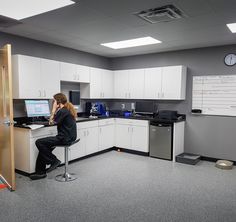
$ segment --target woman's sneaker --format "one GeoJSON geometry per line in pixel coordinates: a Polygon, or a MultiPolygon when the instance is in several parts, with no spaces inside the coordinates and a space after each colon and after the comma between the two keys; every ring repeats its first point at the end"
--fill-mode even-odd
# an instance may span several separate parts
{"type": "Polygon", "coordinates": [[[61,161],[57,159],[52,165],[51,163],[51,165],[47,170],[46,172],[48,173],[52,171],[58,167],[61,163],[61,161]]]}

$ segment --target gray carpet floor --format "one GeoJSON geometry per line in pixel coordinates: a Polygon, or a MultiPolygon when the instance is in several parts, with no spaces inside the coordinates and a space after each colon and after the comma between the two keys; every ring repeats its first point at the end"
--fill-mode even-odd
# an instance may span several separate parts
{"type": "Polygon", "coordinates": [[[78,179],[69,183],[61,183],[54,180],[55,175],[63,172],[63,166],[50,173],[46,179],[31,182],[29,178],[17,174],[17,189],[14,193],[7,190],[0,190],[0,222],[61,222],[65,221],[70,222],[155,222],[236,222],[236,170],[222,170],[215,168],[213,163],[202,161],[195,166],[188,165],[147,157],[119,152],[113,151],[86,159],[70,164],[70,171],[77,173],[78,179]]]}

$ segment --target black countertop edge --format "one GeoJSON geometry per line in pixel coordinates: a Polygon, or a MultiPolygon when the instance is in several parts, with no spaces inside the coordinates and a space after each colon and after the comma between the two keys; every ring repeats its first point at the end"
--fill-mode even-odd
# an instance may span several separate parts
{"type": "MultiPolygon", "coordinates": [[[[116,116],[112,117],[100,116],[97,118],[87,118],[85,117],[80,119],[76,121],[77,123],[81,122],[85,122],[97,120],[110,119],[114,118],[129,119],[139,120],[154,121],[157,123],[173,123],[185,121],[185,117],[180,118],[176,120],[159,119],[151,117],[137,116],[123,117],[125,116],[116,116]]],[[[14,127],[28,129],[30,129],[30,127],[26,125],[19,124],[15,124],[14,127]]],[[[57,125],[46,125],[43,127],[48,127],[55,126],[57,125]]]]}

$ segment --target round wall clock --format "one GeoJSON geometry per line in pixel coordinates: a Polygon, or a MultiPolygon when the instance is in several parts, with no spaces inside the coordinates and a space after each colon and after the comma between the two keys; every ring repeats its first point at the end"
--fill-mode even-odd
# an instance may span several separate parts
{"type": "Polygon", "coordinates": [[[232,53],[228,54],[227,54],[224,59],[224,63],[228,66],[232,66],[236,64],[236,55],[232,53]]]}

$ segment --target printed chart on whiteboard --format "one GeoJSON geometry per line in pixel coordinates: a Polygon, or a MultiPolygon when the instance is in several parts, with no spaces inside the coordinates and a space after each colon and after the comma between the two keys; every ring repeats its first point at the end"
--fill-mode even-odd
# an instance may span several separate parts
{"type": "Polygon", "coordinates": [[[206,76],[193,76],[192,107],[193,110],[200,110],[202,114],[215,115],[236,116],[236,75],[210,75],[206,76]]]}

